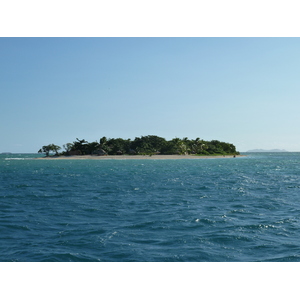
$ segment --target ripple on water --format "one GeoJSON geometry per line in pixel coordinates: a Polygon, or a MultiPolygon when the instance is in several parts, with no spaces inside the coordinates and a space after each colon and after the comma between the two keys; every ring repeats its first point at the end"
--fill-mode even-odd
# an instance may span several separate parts
{"type": "Polygon", "coordinates": [[[299,154],[270,156],[253,156],[243,159],[229,160],[164,160],[156,161],[146,160],[142,162],[130,161],[83,161],[5,160],[1,161],[0,176],[1,183],[0,190],[0,234],[1,240],[0,249],[3,261],[299,261],[300,235],[300,205],[298,192],[300,179],[299,154]]]}

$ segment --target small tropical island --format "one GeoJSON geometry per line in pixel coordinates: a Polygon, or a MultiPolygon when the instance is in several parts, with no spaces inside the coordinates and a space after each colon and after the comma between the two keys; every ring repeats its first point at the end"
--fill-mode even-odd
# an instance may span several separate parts
{"type": "Polygon", "coordinates": [[[72,157],[76,158],[99,157],[118,157],[123,156],[135,158],[149,156],[147,157],[166,158],[175,158],[175,156],[202,157],[228,156],[233,157],[241,154],[236,149],[236,147],[232,144],[215,140],[209,141],[205,141],[199,138],[194,139],[182,138],[174,138],[170,140],[154,135],[136,137],[134,140],[118,138],[110,138],[102,137],[99,141],[89,142],[84,139],[77,138],[75,142],[63,144],[63,151],[59,152],[62,148],[59,146],[54,144],[44,145],[37,153],[45,153],[45,157],[53,157],[68,158],[72,157]]]}
{"type": "Polygon", "coordinates": [[[281,149],[273,149],[269,150],[263,149],[252,149],[254,150],[249,150],[246,152],[288,152],[287,150],[281,149]]]}

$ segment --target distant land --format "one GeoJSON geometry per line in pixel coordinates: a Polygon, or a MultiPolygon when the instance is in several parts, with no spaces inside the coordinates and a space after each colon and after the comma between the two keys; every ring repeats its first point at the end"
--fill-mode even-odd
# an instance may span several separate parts
{"type": "Polygon", "coordinates": [[[107,138],[104,136],[100,138],[99,142],[95,141],[90,143],[84,139],[77,139],[72,143],[67,143],[63,145],[65,151],[58,153],[61,147],[54,144],[44,145],[37,153],[45,153],[48,158],[51,151],[55,156],[64,155],[62,156],[83,155],[97,155],[101,156],[112,155],[186,155],[237,155],[241,154],[236,149],[236,147],[232,144],[216,140],[206,141],[199,138],[189,140],[186,136],[182,139],[178,138],[174,138],[171,140],[166,140],[165,138],[154,135],[150,135],[146,136],[137,137],[133,140],[120,138],[107,138]]]}
{"type": "Polygon", "coordinates": [[[261,149],[252,149],[254,150],[249,150],[246,152],[288,152],[287,150],[281,149],[273,149],[269,150],[261,149]]]}

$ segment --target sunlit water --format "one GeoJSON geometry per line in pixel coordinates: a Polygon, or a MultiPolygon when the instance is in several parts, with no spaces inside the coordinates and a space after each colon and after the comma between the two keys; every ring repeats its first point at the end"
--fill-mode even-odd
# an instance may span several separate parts
{"type": "Polygon", "coordinates": [[[246,157],[191,160],[39,160],[31,159],[37,155],[0,155],[0,261],[210,261],[300,261],[300,153],[265,153],[263,154],[250,154],[246,157]]]}

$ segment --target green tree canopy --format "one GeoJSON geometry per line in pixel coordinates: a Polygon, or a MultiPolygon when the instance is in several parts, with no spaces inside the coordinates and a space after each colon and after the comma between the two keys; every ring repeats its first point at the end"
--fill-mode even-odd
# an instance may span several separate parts
{"type": "MultiPolygon", "coordinates": [[[[95,141],[90,143],[84,139],[77,139],[72,143],[67,143],[63,145],[65,151],[61,154],[66,155],[75,154],[86,155],[95,154],[102,155],[106,153],[111,155],[134,154],[146,154],[150,155],[155,154],[178,154],[183,155],[187,154],[202,155],[224,155],[228,154],[233,155],[240,153],[236,151],[236,147],[232,144],[218,141],[218,140],[205,141],[199,138],[189,140],[187,137],[181,138],[176,137],[168,141],[161,137],[153,135],[137,137],[132,141],[130,139],[114,138],[110,139],[105,137],[100,138],[99,142],[95,141]]],[[[47,157],[51,151],[58,155],[58,151],[61,149],[58,145],[50,144],[42,147],[39,151],[39,153],[45,152],[47,157]]]]}
{"type": "Polygon", "coordinates": [[[40,153],[45,153],[47,157],[48,155],[49,157],[50,152],[54,152],[56,156],[57,154],[58,156],[58,151],[62,148],[54,144],[50,144],[45,146],[44,146],[37,152],[40,153]]]}

